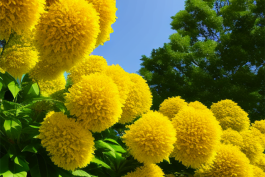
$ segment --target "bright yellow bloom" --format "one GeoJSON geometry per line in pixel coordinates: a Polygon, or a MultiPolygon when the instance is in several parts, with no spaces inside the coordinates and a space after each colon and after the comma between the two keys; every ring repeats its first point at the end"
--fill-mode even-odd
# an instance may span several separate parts
{"type": "Polygon", "coordinates": [[[257,166],[263,170],[265,173],[265,154],[263,153],[260,155],[259,156],[256,162],[252,163],[257,166]]]}
{"type": "Polygon", "coordinates": [[[97,74],[91,74],[87,76],[83,76],[81,81],[73,85],[69,90],[70,93],[66,93],[66,102],[65,104],[71,115],[77,115],[77,121],[82,124],[82,126],[94,132],[100,132],[110,127],[116,123],[122,112],[119,94],[118,89],[116,85],[111,78],[103,74],[95,73],[97,74]]]}
{"type": "Polygon", "coordinates": [[[58,1],[59,0],[46,0],[46,5],[49,6],[58,1]]]}
{"type": "Polygon", "coordinates": [[[255,121],[252,125],[252,127],[254,127],[258,129],[258,131],[259,129],[261,133],[265,135],[265,120],[258,120],[260,121],[255,121]]]}
{"type": "Polygon", "coordinates": [[[141,76],[137,74],[131,73],[129,75],[132,82],[131,86],[129,88],[129,93],[127,97],[126,102],[123,108],[122,109],[122,115],[120,121],[119,119],[119,123],[125,124],[126,123],[132,122],[136,117],[150,110],[150,108],[152,104],[152,97],[150,89],[146,82],[141,76]]]}
{"type": "Polygon", "coordinates": [[[220,144],[220,142],[222,131],[218,121],[217,121],[210,110],[205,110],[195,109],[191,107],[183,107],[179,112],[172,120],[172,122],[176,130],[177,136],[177,140],[175,144],[175,148],[171,155],[173,157],[177,160],[181,161],[183,165],[194,168],[198,168],[201,164],[210,162],[213,158],[216,150],[220,144]]]}
{"type": "Polygon", "coordinates": [[[238,147],[231,145],[221,145],[214,160],[213,164],[208,164],[204,165],[197,170],[195,172],[195,176],[204,177],[234,177],[232,176],[241,177],[253,177],[253,171],[252,167],[249,162],[249,160],[245,155],[245,154],[241,152],[238,148],[238,147]]]}
{"type": "Polygon", "coordinates": [[[124,132],[127,133],[122,137],[125,143],[129,148],[129,150],[133,157],[142,163],[144,162],[145,164],[158,163],[168,158],[168,157],[174,148],[173,144],[175,143],[176,139],[176,133],[174,128],[170,120],[165,116],[158,112],[153,112],[151,111],[145,114],[138,120],[132,125],[128,126],[130,130],[124,132]]]}
{"type": "Polygon", "coordinates": [[[76,65],[70,69],[69,73],[68,78],[72,80],[73,83],[76,83],[80,81],[81,80],[81,76],[86,75],[92,74],[98,72],[103,72],[108,67],[107,62],[102,56],[92,55],[88,56],[87,54],[83,60],[76,65]]]}
{"type": "Polygon", "coordinates": [[[38,54],[34,47],[32,45],[32,37],[28,31],[27,33],[23,33],[23,36],[15,34],[14,35],[5,46],[4,50],[0,56],[0,64],[1,68],[11,74],[13,77],[17,78],[21,78],[23,74],[25,74],[29,72],[36,64],[38,60],[38,54]]]}
{"type": "Polygon", "coordinates": [[[243,143],[243,139],[239,132],[236,131],[230,128],[229,128],[225,130],[224,130],[222,135],[221,142],[224,144],[229,144],[234,145],[240,147],[242,147],[243,143]]]}
{"type": "Polygon", "coordinates": [[[116,16],[115,14],[117,10],[116,5],[116,0],[85,0],[88,1],[90,3],[92,3],[99,14],[100,20],[100,33],[99,33],[96,46],[101,45],[103,45],[103,43],[109,40],[110,40],[110,33],[114,32],[113,31],[113,28],[112,30],[111,25],[115,22],[117,17],[116,16]]]}
{"type": "Polygon", "coordinates": [[[56,92],[65,88],[66,82],[64,75],[65,74],[61,74],[59,77],[53,80],[45,80],[47,81],[42,80],[38,80],[37,82],[40,89],[40,91],[41,95],[47,97],[56,92]]]}
{"type": "Polygon", "coordinates": [[[120,102],[124,105],[126,101],[127,97],[129,93],[129,88],[131,87],[132,83],[130,79],[129,73],[125,72],[122,67],[121,67],[118,65],[110,65],[112,66],[108,66],[105,70],[105,74],[111,78],[117,86],[119,91],[120,98],[120,102]]]}
{"type": "Polygon", "coordinates": [[[251,132],[253,135],[259,139],[259,143],[261,144],[263,149],[265,150],[265,135],[260,132],[260,130],[258,130],[258,129],[254,127],[250,127],[251,132]]]}
{"type": "Polygon", "coordinates": [[[211,111],[215,114],[214,115],[220,123],[221,127],[222,125],[223,130],[230,128],[231,128],[237,131],[240,131],[248,129],[250,124],[250,119],[249,121],[248,115],[243,109],[234,102],[231,100],[222,100],[217,103],[213,103],[211,107],[211,111]]]}
{"type": "Polygon", "coordinates": [[[194,101],[196,102],[191,102],[187,105],[190,107],[192,107],[196,109],[207,110],[208,110],[208,108],[200,102],[198,101],[194,101]]]}
{"type": "Polygon", "coordinates": [[[264,177],[265,176],[265,172],[260,168],[254,165],[252,165],[253,169],[253,177],[264,177]]]}
{"type": "MultiPolygon", "coordinates": [[[[98,14],[93,5],[86,2],[86,0],[61,0],[49,7],[49,10],[41,16],[40,21],[36,27],[35,43],[38,50],[40,54],[40,60],[43,60],[45,64],[50,66],[55,65],[56,68],[61,68],[59,72],[62,70],[68,70],[74,65],[83,59],[84,56],[90,54],[95,47],[96,42],[99,31],[99,19],[98,14]]],[[[49,72],[49,68],[47,68],[46,72],[49,72]]]]}
{"type": "Polygon", "coordinates": [[[26,31],[33,28],[37,23],[40,16],[40,14],[44,12],[44,8],[45,0],[1,0],[0,5],[0,40],[4,40],[8,41],[10,36],[10,35],[13,31],[20,35],[21,35],[22,31],[26,31]]]}
{"type": "Polygon", "coordinates": [[[160,111],[163,115],[167,116],[171,121],[173,117],[183,108],[188,105],[183,98],[182,100],[180,96],[176,96],[178,97],[173,97],[166,99],[160,104],[159,109],[159,113],[160,111]]]}
{"type": "Polygon", "coordinates": [[[162,170],[158,165],[154,164],[148,164],[150,165],[146,165],[136,168],[137,169],[133,172],[130,172],[126,175],[122,177],[163,177],[164,175],[163,171],[162,170]]]}
{"type": "Polygon", "coordinates": [[[40,132],[39,138],[41,139],[41,143],[43,147],[45,147],[51,157],[51,160],[58,166],[66,170],[74,170],[77,168],[81,168],[87,166],[93,158],[94,146],[94,139],[89,131],[82,128],[82,126],[77,123],[74,119],[68,119],[67,116],[60,112],[50,112],[45,117],[39,130],[40,132]]]}
{"type": "Polygon", "coordinates": [[[255,163],[259,158],[259,157],[262,153],[264,150],[261,144],[259,137],[256,136],[254,132],[253,134],[253,130],[246,130],[241,132],[240,133],[243,138],[243,144],[241,148],[241,151],[246,154],[246,155],[249,159],[251,163],[255,163]]]}

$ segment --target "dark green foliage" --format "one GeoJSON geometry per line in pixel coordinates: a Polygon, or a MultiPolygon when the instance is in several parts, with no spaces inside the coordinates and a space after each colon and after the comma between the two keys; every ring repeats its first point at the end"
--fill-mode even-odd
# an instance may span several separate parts
{"type": "Polygon", "coordinates": [[[161,102],[168,97],[179,96],[189,102],[197,100],[210,107],[213,102],[217,102],[223,99],[231,99],[248,112],[251,121],[264,119],[265,111],[265,49],[265,20],[264,16],[265,10],[265,0],[196,0],[186,0],[185,10],[179,12],[174,16],[171,25],[177,32],[169,37],[170,41],[161,48],[153,50],[150,57],[142,56],[142,67],[139,72],[148,82],[153,94],[153,109],[157,110],[161,102]]]}

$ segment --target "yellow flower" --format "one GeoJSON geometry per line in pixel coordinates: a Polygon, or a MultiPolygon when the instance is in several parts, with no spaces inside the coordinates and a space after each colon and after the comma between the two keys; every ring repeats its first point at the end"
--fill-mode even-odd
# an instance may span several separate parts
{"type": "Polygon", "coordinates": [[[120,102],[124,105],[126,101],[127,97],[129,93],[129,88],[131,87],[132,83],[130,79],[129,73],[127,73],[118,65],[110,65],[112,66],[108,66],[105,70],[105,74],[111,78],[112,78],[114,82],[117,86],[119,91],[120,98],[120,102]]]}
{"type": "Polygon", "coordinates": [[[59,0],[46,0],[46,5],[49,6],[58,1],[59,0]]]}
{"type": "Polygon", "coordinates": [[[176,114],[184,107],[188,105],[183,98],[182,100],[180,96],[176,96],[178,97],[173,97],[166,99],[160,104],[159,109],[159,113],[160,111],[163,115],[167,116],[171,121],[172,119],[175,115],[176,114]]]}
{"type": "Polygon", "coordinates": [[[265,154],[263,153],[261,154],[260,154],[256,162],[252,163],[257,166],[263,170],[265,173],[265,154]]]}
{"type": "Polygon", "coordinates": [[[260,132],[260,130],[258,130],[258,129],[254,127],[250,127],[251,132],[253,135],[259,139],[259,143],[261,144],[263,149],[265,150],[265,135],[260,132]]]}
{"type": "Polygon", "coordinates": [[[198,109],[207,110],[208,108],[200,102],[198,101],[194,101],[196,102],[191,102],[187,105],[190,107],[194,107],[192,108],[198,109]]]}
{"type": "Polygon", "coordinates": [[[129,92],[127,97],[126,102],[122,110],[123,111],[120,119],[119,122],[123,124],[131,122],[138,116],[150,110],[150,108],[152,104],[152,97],[150,89],[146,82],[141,76],[137,74],[131,73],[129,75],[132,82],[131,86],[129,88],[129,92]]]}
{"type": "Polygon", "coordinates": [[[77,123],[74,119],[68,119],[67,116],[60,112],[50,112],[45,117],[39,130],[40,132],[39,138],[41,139],[41,143],[43,147],[45,147],[51,157],[51,160],[58,166],[66,170],[74,170],[77,168],[81,168],[87,166],[93,158],[94,146],[94,139],[89,131],[82,128],[82,126],[77,123]]]}
{"type": "Polygon", "coordinates": [[[137,169],[133,172],[130,172],[124,176],[122,177],[163,177],[164,175],[164,174],[161,168],[155,164],[148,164],[150,165],[146,165],[136,168],[137,169]]]}
{"type": "Polygon", "coordinates": [[[258,120],[260,121],[255,121],[252,125],[252,127],[254,127],[258,129],[258,131],[259,129],[261,133],[264,134],[265,134],[265,120],[258,120]]]}
{"type": "Polygon", "coordinates": [[[66,93],[66,101],[65,105],[72,115],[77,115],[77,121],[82,124],[85,128],[93,131],[94,132],[100,132],[110,127],[116,123],[122,112],[119,94],[118,89],[116,85],[111,78],[103,74],[95,73],[97,74],[91,74],[87,76],[83,76],[80,82],[74,84],[69,90],[70,93],[66,93]]]}
{"type": "Polygon", "coordinates": [[[230,128],[235,129],[233,130],[240,131],[245,130],[249,128],[250,122],[248,116],[248,114],[240,107],[236,103],[231,100],[222,100],[217,103],[213,103],[211,107],[211,111],[215,114],[214,115],[220,123],[221,127],[222,125],[223,130],[230,128]]]}
{"type": "Polygon", "coordinates": [[[253,177],[264,177],[265,176],[265,172],[260,168],[256,166],[253,165],[252,168],[253,166],[253,175],[254,173],[253,177]]]}
{"type": "Polygon", "coordinates": [[[66,82],[64,75],[65,74],[61,74],[59,77],[53,80],[37,80],[38,86],[39,86],[41,95],[47,97],[56,92],[65,88],[66,82]]]}
{"type": "MultiPolygon", "coordinates": [[[[38,50],[40,54],[40,60],[43,60],[43,64],[51,66],[54,65],[55,68],[60,68],[59,72],[64,70],[68,70],[74,65],[83,59],[84,56],[90,54],[95,47],[96,42],[99,31],[99,19],[98,14],[93,5],[86,2],[86,0],[61,0],[49,7],[49,11],[41,15],[40,21],[36,27],[35,43],[38,50]]],[[[49,68],[47,68],[46,72],[49,72],[49,68]]]]}
{"type": "Polygon", "coordinates": [[[224,144],[229,144],[234,145],[240,147],[243,145],[243,139],[239,132],[236,131],[230,128],[229,128],[225,130],[224,130],[222,135],[221,142],[224,144]]]}
{"type": "Polygon", "coordinates": [[[116,0],[86,0],[90,3],[92,3],[99,14],[100,20],[100,33],[99,33],[96,46],[101,45],[103,45],[103,43],[109,40],[110,40],[110,33],[114,32],[113,31],[113,28],[112,30],[111,25],[115,22],[117,17],[116,16],[115,14],[117,10],[116,5],[116,0]]]}
{"type": "Polygon", "coordinates": [[[127,133],[122,137],[125,143],[129,148],[129,150],[133,157],[142,163],[143,162],[147,164],[156,163],[163,161],[163,159],[167,159],[170,154],[174,148],[173,144],[176,140],[176,133],[174,128],[170,120],[165,116],[158,112],[153,112],[151,111],[145,114],[138,120],[133,124],[129,126],[130,130],[124,132],[127,133]]]}
{"type": "Polygon", "coordinates": [[[92,74],[93,73],[105,71],[108,65],[107,66],[107,62],[102,56],[92,55],[88,56],[87,54],[83,60],[76,65],[70,69],[69,73],[68,78],[72,80],[73,83],[76,83],[80,81],[81,80],[81,76],[86,75],[92,74]]]}
{"type": "Polygon", "coordinates": [[[21,35],[22,31],[26,31],[33,28],[37,23],[40,16],[40,14],[44,12],[44,8],[45,0],[1,0],[0,5],[0,40],[4,40],[8,41],[10,35],[13,31],[20,35],[21,35]]]}
{"type": "Polygon", "coordinates": [[[0,65],[2,69],[9,73],[14,77],[17,78],[21,78],[23,74],[25,74],[29,72],[36,64],[38,60],[38,54],[34,47],[32,45],[32,36],[30,36],[30,32],[26,32],[22,34],[24,35],[23,36],[15,34],[14,35],[5,46],[4,50],[0,56],[0,65]]]}
{"type": "Polygon", "coordinates": [[[264,150],[261,144],[259,137],[256,136],[254,132],[253,134],[253,130],[247,130],[245,131],[240,132],[240,133],[243,138],[243,144],[241,148],[241,150],[249,159],[251,163],[255,163],[255,161],[257,161],[264,150]]]}
{"type": "Polygon", "coordinates": [[[176,130],[177,136],[177,140],[175,144],[175,148],[171,155],[173,157],[177,160],[181,161],[183,165],[194,168],[198,168],[201,164],[211,162],[215,154],[215,152],[218,147],[220,143],[221,135],[222,131],[218,121],[217,121],[210,110],[205,110],[195,109],[191,107],[184,107],[179,112],[172,120],[172,122],[176,130]]]}
{"type": "Polygon", "coordinates": [[[5,71],[1,68],[0,67],[0,72],[3,73],[5,73],[5,71]]]}
{"type": "Polygon", "coordinates": [[[238,148],[238,147],[231,145],[221,145],[219,150],[218,151],[213,163],[207,164],[202,166],[197,170],[195,172],[195,176],[204,177],[230,177],[234,176],[241,177],[253,177],[253,171],[252,167],[249,162],[249,160],[245,155],[245,154],[241,152],[238,148]]]}

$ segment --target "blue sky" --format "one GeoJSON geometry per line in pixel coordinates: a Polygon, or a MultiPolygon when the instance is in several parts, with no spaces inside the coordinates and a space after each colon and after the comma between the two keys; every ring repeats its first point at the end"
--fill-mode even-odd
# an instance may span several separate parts
{"type": "Polygon", "coordinates": [[[116,0],[116,5],[118,9],[116,15],[118,18],[112,26],[114,32],[110,36],[110,41],[108,41],[102,46],[100,46],[93,51],[92,55],[99,55],[104,57],[107,61],[109,65],[114,64],[119,64],[126,72],[133,73],[137,72],[140,68],[140,60],[142,55],[150,56],[152,50],[163,46],[163,44],[169,42],[168,38],[171,33],[172,35],[175,31],[171,29],[170,23],[172,21],[170,17],[175,15],[179,11],[184,9],[184,0],[116,0]]]}

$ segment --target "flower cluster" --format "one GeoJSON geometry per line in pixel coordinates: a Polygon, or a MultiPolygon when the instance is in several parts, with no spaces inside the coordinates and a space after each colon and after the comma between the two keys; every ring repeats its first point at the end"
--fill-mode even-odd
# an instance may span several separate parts
{"type": "Polygon", "coordinates": [[[167,159],[171,152],[173,151],[174,147],[173,145],[176,140],[176,133],[174,128],[171,122],[167,117],[158,112],[153,112],[151,111],[145,114],[138,120],[133,124],[129,126],[129,130],[124,132],[127,133],[122,137],[125,143],[129,148],[130,153],[140,162],[149,163],[158,163],[164,160],[162,159],[167,159]]]}
{"type": "Polygon", "coordinates": [[[243,146],[243,139],[239,132],[236,131],[230,128],[225,130],[224,130],[222,135],[221,142],[224,144],[230,144],[236,146],[240,147],[239,148],[243,146]]]}
{"type": "Polygon", "coordinates": [[[36,25],[41,14],[42,13],[44,12],[44,8],[45,0],[1,0],[0,5],[0,40],[4,40],[8,41],[11,33],[14,32],[20,35],[22,32],[32,28],[36,25]]]}
{"type": "Polygon", "coordinates": [[[148,164],[150,165],[146,165],[136,168],[137,169],[133,172],[131,172],[124,176],[122,177],[163,177],[164,175],[164,174],[161,168],[158,166],[154,164],[148,164]]]}
{"type": "Polygon", "coordinates": [[[67,170],[73,170],[77,168],[81,168],[87,166],[93,158],[94,146],[94,139],[89,131],[82,128],[82,126],[77,123],[74,119],[67,118],[67,116],[60,112],[49,112],[46,116],[39,130],[41,134],[37,137],[41,139],[42,146],[45,147],[51,157],[51,159],[54,163],[60,167],[67,170]]]}

